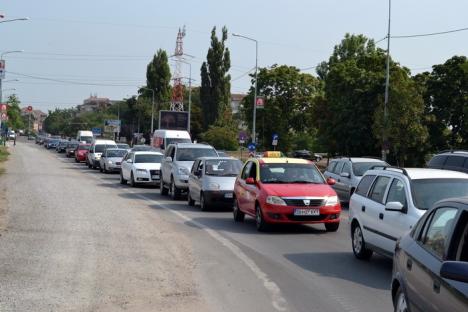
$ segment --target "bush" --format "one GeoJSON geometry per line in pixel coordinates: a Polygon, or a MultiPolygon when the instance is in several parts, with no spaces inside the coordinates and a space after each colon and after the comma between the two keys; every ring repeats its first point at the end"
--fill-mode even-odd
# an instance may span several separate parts
{"type": "Polygon", "coordinates": [[[235,131],[230,128],[226,127],[212,126],[209,130],[203,133],[202,136],[203,140],[212,145],[217,149],[224,150],[230,150],[230,151],[238,149],[237,134],[235,131]]]}

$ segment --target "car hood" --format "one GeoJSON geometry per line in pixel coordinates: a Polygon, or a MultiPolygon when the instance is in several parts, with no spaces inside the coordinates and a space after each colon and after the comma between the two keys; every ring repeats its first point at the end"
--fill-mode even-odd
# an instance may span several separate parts
{"type": "Polygon", "coordinates": [[[124,157],[108,157],[106,160],[114,162],[121,162],[123,158],[124,157]]]}
{"type": "Polygon", "coordinates": [[[194,161],[176,161],[175,163],[178,168],[180,168],[184,167],[188,169],[188,171],[191,171],[194,161]]]}
{"type": "Polygon", "coordinates": [[[282,197],[296,197],[315,196],[319,197],[330,196],[336,196],[336,192],[327,184],[262,184],[262,188],[270,195],[282,197]]]}
{"type": "Polygon", "coordinates": [[[211,176],[205,175],[203,179],[205,189],[206,188],[208,188],[210,183],[215,183],[220,185],[219,189],[222,190],[228,190],[233,191],[236,178],[237,177],[229,177],[215,176],[211,176]]]}
{"type": "Polygon", "coordinates": [[[134,163],[134,168],[137,169],[155,170],[159,170],[161,166],[161,164],[159,163],[136,163],[135,165],[134,163]]]}

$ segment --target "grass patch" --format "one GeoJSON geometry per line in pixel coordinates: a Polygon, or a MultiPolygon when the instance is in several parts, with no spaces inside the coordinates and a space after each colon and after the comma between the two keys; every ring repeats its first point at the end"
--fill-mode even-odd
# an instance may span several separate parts
{"type": "Polygon", "coordinates": [[[8,158],[9,153],[6,148],[7,147],[1,146],[0,147],[0,162],[3,162],[7,160],[8,158]]]}

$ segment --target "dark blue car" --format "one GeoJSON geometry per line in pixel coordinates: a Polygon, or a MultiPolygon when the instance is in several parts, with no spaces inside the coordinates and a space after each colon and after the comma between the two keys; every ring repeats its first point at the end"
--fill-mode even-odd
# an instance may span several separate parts
{"type": "Polygon", "coordinates": [[[468,198],[442,200],[425,213],[416,224],[410,233],[402,237],[396,246],[393,265],[392,294],[395,311],[425,312],[440,311],[460,312],[468,310],[468,198]]]}

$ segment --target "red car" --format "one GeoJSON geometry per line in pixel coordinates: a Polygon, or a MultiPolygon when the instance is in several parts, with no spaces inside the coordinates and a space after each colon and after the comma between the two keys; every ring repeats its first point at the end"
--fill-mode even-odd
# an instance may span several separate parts
{"type": "Polygon", "coordinates": [[[75,151],[75,160],[77,163],[80,162],[84,162],[86,159],[88,152],[89,152],[90,144],[79,144],[76,150],[75,151]]]}
{"type": "Polygon", "coordinates": [[[234,206],[233,213],[235,222],[242,222],[246,214],[255,218],[257,229],[264,232],[270,224],[278,223],[287,224],[310,224],[323,223],[327,231],[337,231],[339,227],[341,208],[336,192],[329,186],[335,184],[335,180],[331,179],[326,180],[314,164],[308,160],[292,158],[260,158],[248,160],[236,180],[234,188],[234,206]]]}

